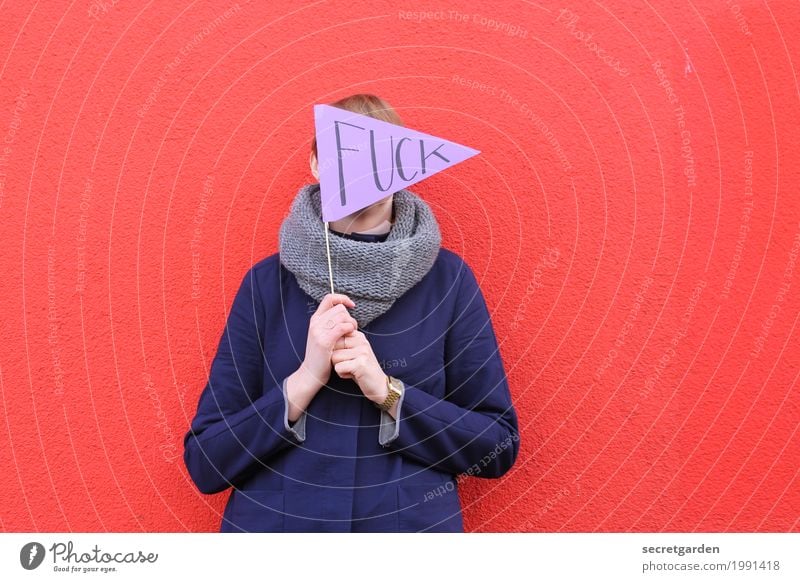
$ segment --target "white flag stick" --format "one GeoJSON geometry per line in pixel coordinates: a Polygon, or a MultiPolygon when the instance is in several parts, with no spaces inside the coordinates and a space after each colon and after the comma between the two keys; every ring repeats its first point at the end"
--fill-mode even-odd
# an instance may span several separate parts
{"type": "Polygon", "coordinates": [[[329,241],[329,222],[325,222],[325,237],[327,257],[330,283],[331,293],[335,293],[334,292],[332,269],[330,252],[329,241]]]}

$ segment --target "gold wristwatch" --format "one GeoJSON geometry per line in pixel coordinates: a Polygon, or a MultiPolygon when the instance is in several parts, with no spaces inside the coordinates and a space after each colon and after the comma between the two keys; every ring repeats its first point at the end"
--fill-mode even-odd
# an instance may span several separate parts
{"type": "Polygon", "coordinates": [[[402,394],[404,387],[402,381],[387,374],[387,380],[388,394],[385,400],[381,404],[376,403],[377,407],[384,411],[388,411],[398,401],[402,394]]]}

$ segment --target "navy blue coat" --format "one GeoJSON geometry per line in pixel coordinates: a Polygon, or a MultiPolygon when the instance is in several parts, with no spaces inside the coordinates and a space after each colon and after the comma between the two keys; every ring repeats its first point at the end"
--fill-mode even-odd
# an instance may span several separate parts
{"type": "Polygon", "coordinates": [[[235,297],[194,418],[184,440],[184,458],[189,474],[201,492],[210,494],[234,487],[223,514],[220,532],[261,532],[464,531],[457,487],[461,474],[485,478],[501,477],[514,465],[519,449],[518,423],[488,310],[472,269],[456,254],[442,247],[432,268],[419,283],[399,298],[389,310],[362,328],[385,372],[401,380],[406,387],[392,438],[384,446],[379,442],[382,412],[363,396],[353,380],[340,378],[335,371],[304,412],[302,440],[298,438],[297,423],[288,424],[282,381],[300,366],[304,356],[309,319],[319,304],[298,286],[294,275],[279,263],[278,252],[258,262],[245,275],[235,297]]]}

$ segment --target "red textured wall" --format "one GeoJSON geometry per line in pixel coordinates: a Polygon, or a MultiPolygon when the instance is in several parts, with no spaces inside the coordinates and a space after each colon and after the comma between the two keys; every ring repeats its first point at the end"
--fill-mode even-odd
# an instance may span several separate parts
{"type": "Polygon", "coordinates": [[[243,274],[253,263],[277,250],[277,230],[299,186],[310,180],[307,159],[312,130],[312,105],[356,92],[374,92],[390,100],[409,126],[475,147],[483,154],[414,188],[436,210],[446,246],[466,257],[479,279],[494,319],[522,428],[522,450],[516,468],[501,480],[466,480],[462,489],[466,525],[472,531],[797,531],[800,512],[798,405],[800,283],[799,122],[800,7],[792,0],[494,3],[299,2],[124,2],[85,0],[62,12],[34,3],[5,3],[0,51],[0,196],[2,294],[0,529],[5,530],[216,531],[227,495],[199,495],[182,467],[182,438],[196,407],[232,298],[243,274]]]}

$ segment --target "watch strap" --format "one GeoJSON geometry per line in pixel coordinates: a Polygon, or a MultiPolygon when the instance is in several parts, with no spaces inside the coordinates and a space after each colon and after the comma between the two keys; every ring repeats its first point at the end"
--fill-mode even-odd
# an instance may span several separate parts
{"type": "Polygon", "coordinates": [[[381,403],[375,405],[379,408],[384,411],[388,411],[399,399],[401,394],[399,390],[393,385],[391,376],[387,375],[386,378],[387,386],[388,390],[388,394],[385,400],[381,403]]]}

